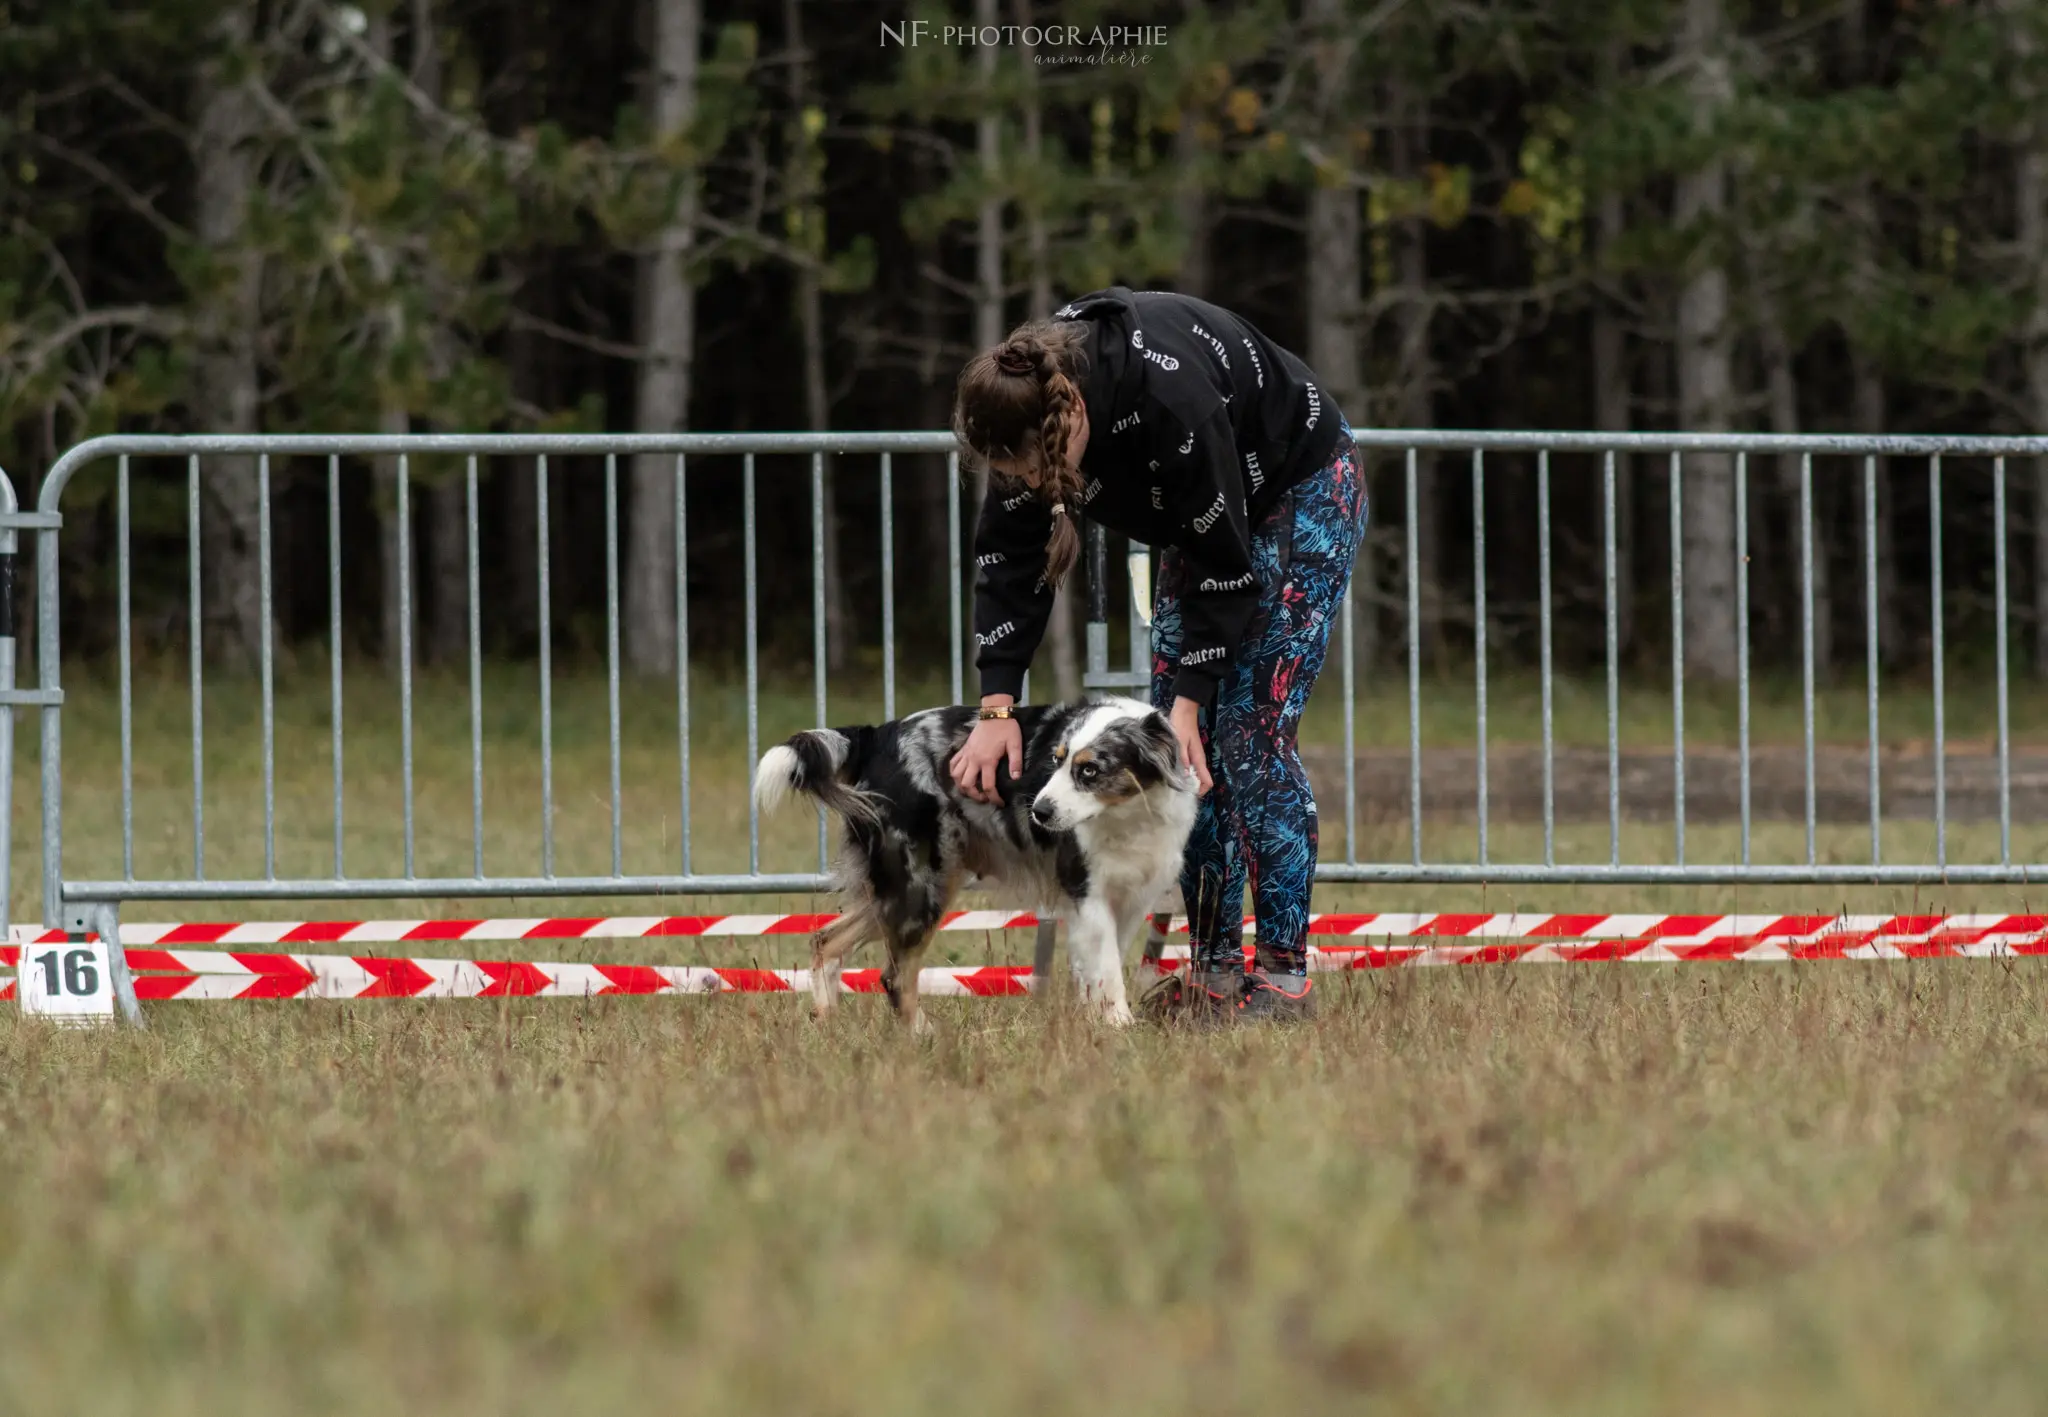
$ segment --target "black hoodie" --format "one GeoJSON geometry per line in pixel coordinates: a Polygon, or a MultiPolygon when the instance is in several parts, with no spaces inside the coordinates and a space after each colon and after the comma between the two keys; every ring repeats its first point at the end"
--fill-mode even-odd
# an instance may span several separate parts
{"type": "MultiPolygon", "coordinates": [[[[1337,448],[1344,419],[1303,362],[1232,312],[1185,295],[1112,288],[1075,299],[1052,317],[1091,323],[1085,367],[1078,376],[1091,428],[1081,470],[1085,514],[1108,528],[1153,546],[1178,548],[1184,561],[1183,638],[1174,694],[1208,705],[1235,658],[1262,595],[1249,548],[1253,529],[1289,489],[1328,463],[1337,448]]],[[[1053,599],[1044,582],[1050,506],[1030,490],[992,482],[977,529],[975,623],[982,694],[1016,694],[1049,619],[1053,599]]]]}

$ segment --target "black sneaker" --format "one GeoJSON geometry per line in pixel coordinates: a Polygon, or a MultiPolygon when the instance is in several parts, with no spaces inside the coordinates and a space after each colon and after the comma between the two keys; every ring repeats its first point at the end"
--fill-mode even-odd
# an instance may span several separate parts
{"type": "Polygon", "coordinates": [[[1241,970],[1190,970],[1166,976],[1141,995],[1136,1010],[1146,1020],[1163,1025],[1202,1029],[1226,1026],[1234,1022],[1243,1005],[1246,976],[1241,970]]]}
{"type": "Polygon", "coordinates": [[[1251,971],[1246,980],[1244,1001],[1239,1011],[1240,1021],[1247,1023],[1296,1023],[1310,1021],[1315,1017],[1316,1010],[1312,995],[1313,983],[1310,976],[1271,972],[1263,967],[1251,971]]]}

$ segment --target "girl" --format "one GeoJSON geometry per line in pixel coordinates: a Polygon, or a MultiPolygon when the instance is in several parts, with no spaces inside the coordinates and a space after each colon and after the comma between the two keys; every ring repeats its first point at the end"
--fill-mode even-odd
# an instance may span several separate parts
{"type": "Polygon", "coordinates": [[[1303,362],[1231,312],[1184,295],[1113,288],[1080,298],[971,359],[956,393],[954,432],[994,472],[977,531],[975,616],[982,719],[950,765],[954,779],[970,796],[995,801],[998,764],[1021,773],[1021,734],[1007,715],[1049,618],[1054,591],[1076,562],[1082,514],[1162,551],[1153,619],[1153,703],[1168,715],[1204,796],[1181,874],[1193,952],[1186,986],[1165,998],[1206,1019],[1297,1019],[1311,1015],[1305,932],[1317,851],[1317,811],[1295,741],[1300,714],[1320,666],[1367,519],[1366,495],[1348,424],[1303,362]],[[1242,902],[1248,878],[1255,899],[1257,966],[1247,973],[1241,944],[1242,902]]]}

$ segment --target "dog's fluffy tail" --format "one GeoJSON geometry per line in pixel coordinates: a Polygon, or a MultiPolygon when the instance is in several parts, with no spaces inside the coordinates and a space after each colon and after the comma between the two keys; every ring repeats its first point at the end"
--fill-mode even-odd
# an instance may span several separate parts
{"type": "Polygon", "coordinates": [[[754,797],[762,813],[772,812],[796,792],[809,796],[853,822],[877,823],[881,815],[875,798],[853,786],[856,766],[853,762],[854,740],[846,733],[832,728],[801,732],[763,754],[756,773],[754,797]]]}

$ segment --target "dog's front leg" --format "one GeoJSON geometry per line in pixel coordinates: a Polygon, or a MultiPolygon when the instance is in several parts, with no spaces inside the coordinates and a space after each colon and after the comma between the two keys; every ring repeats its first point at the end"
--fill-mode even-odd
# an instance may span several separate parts
{"type": "Polygon", "coordinates": [[[1117,918],[1109,903],[1099,897],[1080,901],[1070,920],[1069,959],[1083,1003],[1100,1011],[1105,1021],[1120,1027],[1134,1021],[1126,996],[1117,918]]]}

